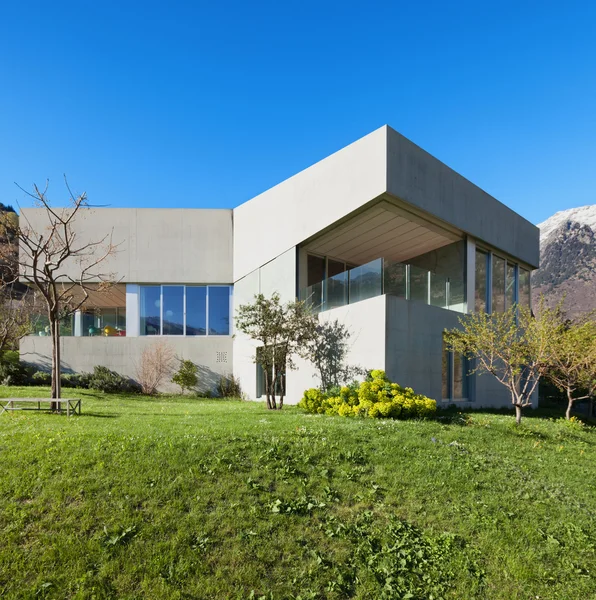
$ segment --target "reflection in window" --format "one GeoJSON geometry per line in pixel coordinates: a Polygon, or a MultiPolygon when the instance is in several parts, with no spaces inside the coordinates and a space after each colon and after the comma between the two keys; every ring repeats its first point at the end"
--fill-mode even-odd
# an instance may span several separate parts
{"type": "Polygon", "coordinates": [[[487,308],[487,276],[488,254],[480,250],[476,250],[475,261],[475,312],[486,312],[487,308]]]}
{"type": "Polygon", "coordinates": [[[230,335],[231,331],[230,316],[230,300],[231,286],[198,286],[167,285],[163,286],[140,286],[140,335],[187,335],[191,336],[212,335],[230,335]],[[163,310],[160,303],[163,302],[163,310]]]}
{"type": "Polygon", "coordinates": [[[230,335],[230,288],[227,286],[217,287],[219,286],[210,286],[208,298],[209,320],[209,335],[230,335]]]}
{"type": "Polygon", "coordinates": [[[501,313],[505,311],[505,261],[503,258],[493,255],[492,266],[492,313],[500,312],[501,313]]]}
{"type": "Polygon", "coordinates": [[[530,276],[530,272],[520,266],[519,271],[519,301],[520,305],[530,308],[531,306],[531,299],[530,276]]]}
{"type": "Polygon", "coordinates": [[[161,335],[161,286],[141,286],[140,291],[140,335],[161,335]]]}
{"type": "Polygon", "coordinates": [[[515,281],[516,269],[514,265],[507,263],[506,274],[506,308],[508,309],[513,306],[516,302],[516,290],[515,281]]]}
{"type": "Polygon", "coordinates": [[[456,352],[450,351],[443,338],[442,359],[442,399],[450,401],[470,400],[469,384],[470,376],[470,368],[468,359],[464,356],[456,352]]]}
{"type": "MultiPolygon", "coordinates": [[[[32,316],[32,334],[43,337],[51,335],[49,320],[46,314],[37,314],[32,316]]],[[[59,327],[60,331],[60,336],[74,336],[74,314],[61,319],[59,327]]]]}
{"type": "Polygon", "coordinates": [[[184,335],[184,286],[162,286],[162,299],[163,303],[162,322],[162,331],[163,335],[184,335]]]}
{"type": "Polygon", "coordinates": [[[428,302],[428,292],[429,294],[428,282],[429,272],[422,268],[412,265],[410,267],[410,299],[417,301],[428,302]]]}
{"type": "Polygon", "coordinates": [[[204,286],[188,286],[186,289],[186,335],[194,336],[201,335],[206,335],[206,319],[207,315],[206,300],[207,288],[204,286]]]}

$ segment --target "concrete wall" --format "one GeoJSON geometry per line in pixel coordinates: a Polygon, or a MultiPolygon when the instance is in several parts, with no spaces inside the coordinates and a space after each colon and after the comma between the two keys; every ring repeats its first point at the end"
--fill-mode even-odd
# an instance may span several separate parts
{"type": "MultiPolygon", "coordinates": [[[[233,275],[233,227],[231,210],[199,209],[123,209],[101,208],[97,209],[82,209],[74,223],[78,244],[99,240],[112,232],[113,243],[118,245],[117,253],[101,266],[101,272],[113,272],[116,279],[131,283],[231,283],[233,275]]],[[[47,228],[47,215],[43,209],[28,208],[22,211],[21,223],[28,222],[35,231],[40,232],[47,228]]],[[[77,263],[73,260],[65,267],[68,273],[76,277],[77,263]]]]}
{"type": "MultiPolygon", "coordinates": [[[[385,327],[386,313],[386,301],[384,295],[373,298],[320,313],[319,318],[320,322],[331,322],[337,319],[347,327],[351,335],[349,342],[349,350],[346,359],[347,365],[360,367],[364,369],[385,369],[386,331],[385,327]]],[[[289,404],[294,404],[300,401],[305,390],[321,385],[313,364],[300,358],[296,361],[298,369],[287,373],[287,400],[289,404]]]]}
{"type": "Polygon", "coordinates": [[[539,266],[539,232],[538,228],[409,140],[391,128],[387,126],[387,191],[392,195],[432,215],[534,267],[539,266]]]}
{"type": "Polygon", "coordinates": [[[494,198],[389,127],[384,126],[234,209],[234,279],[238,280],[289,249],[300,244],[382,196],[396,198],[416,212],[437,222],[450,225],[536,268],[539,258],[539,232],[536,227],[494,198]]]}
{"type": "MultiPolygon", "coordinates": [[[[234,315],[240,305],[252,303],[255,295],[261,293],[269,297],[275,292],[280,294],[283,303],[295,300],[296,296],[296,248],[291,248],[274,259],[235,282],[233,299],[234,315]]],[[[254,360],[257,344],[241,333],[234,331],[234,375],[239,378],[244,393],[251,399],[256,399],[256,367],[254,360]]]]}
{"type": "MultiPolygon", "coordinates": [[[[134,379],[136,367],[144,349],[157,341],[164,341],[172,346],[178,358],[192,360],[199,368],[199,390],[213,390],[221,375],[232,373],[233,357],[233,343],[231,337],[182,337],[163,337],[61,337],[62,365],[64,372],[91,372],[96,365],[101,365],[134,379]]],[[[49,370],[51,362],[51,341],[49,337],[28,336],[22,339],[20,345],[21,360],[42,369],[49,370]]],[[[179,387],[167,382],[162,391],[179,391],[179,387]]]]}
{"type": "MultiPolygon", "coordinates": [[[[386,351],[385,368],[389,377],[403,386],[407,386],[440,402],[442,398],[442,338],[444,330],[458,327],[460,315],[451,311],[391,296],[383,296],[386,300],[386,351]]],[[[470,402],[456,402],[457,405],[475,407],[511,407],[510,397],[507,389],[490,374],[474,374],[473,378],[471,398],[470,402]]],[[[537,407],[537,397],[533,404],[537,407]]]]}
{"type": "Polygon", "coordinates": [[[386,133],[383,128],[375,131],[247,202],[234,209],[234,279],[238,280],[353,211],[359,208],[384,192],[386,187],[386,133]]]}

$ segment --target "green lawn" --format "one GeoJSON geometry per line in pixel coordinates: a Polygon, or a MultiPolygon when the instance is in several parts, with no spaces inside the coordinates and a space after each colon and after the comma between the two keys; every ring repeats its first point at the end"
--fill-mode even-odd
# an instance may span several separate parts
{"type": "MultiPolygon", "coordinates": [[[[380,421],[306,415],[291,406],[279,413],[267,412],[262,404],[199,399],[115,397],[78,390],[65,390],[72,396],[83,396],[83,416],[70,417],[26,411],[0,415],[0,596],[4,598],[368,598],[596,599],[596,430],[533,417],[516,430],[512,416],[478,413],[437,421],[380,421]]],[[[0,387],[0,396],[47,394],[47,389],[0,387]]]]}

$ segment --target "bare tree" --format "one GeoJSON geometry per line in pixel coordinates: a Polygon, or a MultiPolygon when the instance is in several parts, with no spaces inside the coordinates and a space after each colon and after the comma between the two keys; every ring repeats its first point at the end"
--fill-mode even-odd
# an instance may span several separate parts
{"type": "Polygon", "coordinates": [[[32,287],[38,300],[43,304],[48,318],[52,345],[52,398],[60,398],[61,391],[60,382],[61,365],[60,346],[60,322],[80,309],[88,299],[90,290],[105,290],[114,284],[113,274],[100,272],[100,268],[106,259],[117,251],[113,244],[111,232],[96,241],[80,240],[76,230],[77,217],[89,206],[86,194],[74,195],[65,179],[69,199],[67,208],[53,208],[47,196],[48,183],[43,190],[34,185],[33,193],[26,192],[35,202],[36,206],[45,210],[45,225],[36,229],[21,215],[19,226],[11,234],[19,246],[18,263],[20,280],[32,287]]]}
{"type": "Polygon", "coordinates": [[[136,378],[144,394],[152,395],[156,393],[159,387],[165,379],[169,379],[172,373],[174,367],[175,355],[174,349],[166,342],[161,340],[151,344],[142,352],[140,360],[136,368],[136,378]]]}

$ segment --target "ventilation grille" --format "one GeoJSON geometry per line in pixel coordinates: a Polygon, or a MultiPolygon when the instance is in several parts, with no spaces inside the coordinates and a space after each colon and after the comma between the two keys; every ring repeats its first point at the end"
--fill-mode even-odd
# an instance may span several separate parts
{"type": "Polygon", "coordinates": [[[217,352],[216,353],[216,363],[227,363],[228,361],[228,353],[224,351],[219,351],[217,352]]]}

